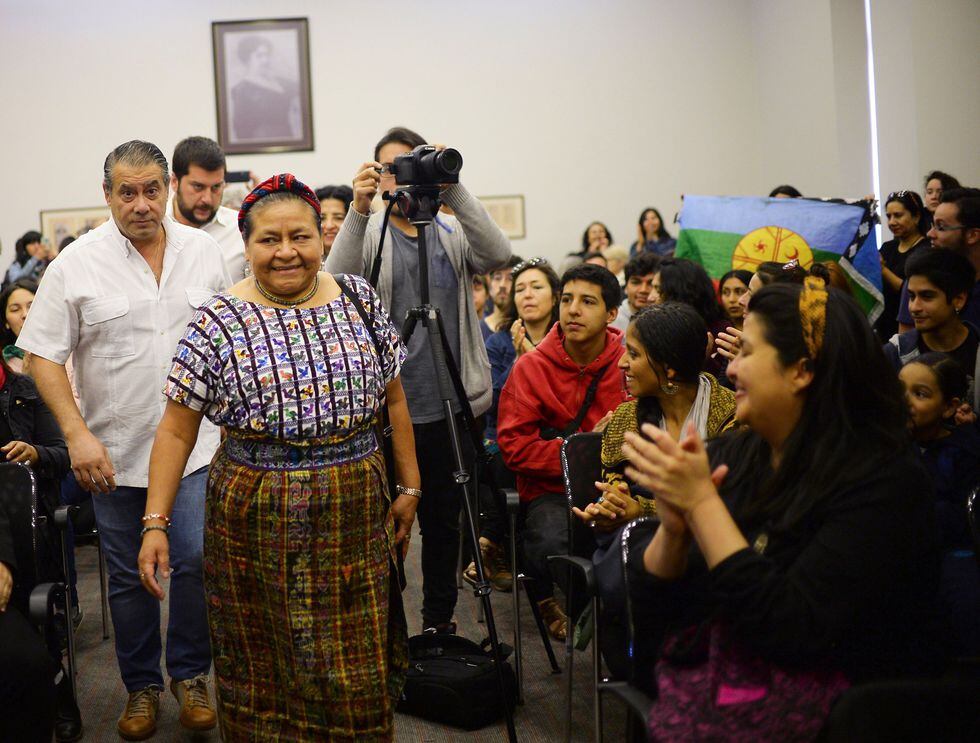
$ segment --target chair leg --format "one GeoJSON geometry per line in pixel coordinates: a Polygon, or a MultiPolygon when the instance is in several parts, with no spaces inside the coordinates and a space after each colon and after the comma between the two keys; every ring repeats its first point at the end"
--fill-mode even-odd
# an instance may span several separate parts
{"type": "Polygon", "coordinates": [[[517,683],[517,703],[523,705],[524,701],[523,690],[523,667],[520,602],[520,592],[517,557],[516,532],[517,513],[511,512],[509,516],[510,530],[509,547],[512,579],[511,583],[515,657],[515,668],[517,683]]]}
{"type": "Polygon", "coordinates": [[[594,709],[595,741],[601,743],[603,736],[603,725],[601,699],[599,691],[599,687],[602,680],[602,673],[599,637],[599,602],[598,595],[593,595],[591,603],[593,618],[592,652],[594,669],[593,681],[594,709]]]}
{"type": "Polygon", "coordinates": [[[101,543],[101,539],[99,536],[96,541],[98,556],[102,622],[103,631],[101,639],[105,640],[109,638],[108,627],[108,611],[107,588],[107,574],[105,557],[101,543]]]}
{"type": "Polygon", "coordinates": [[[557,674],[561,673],[561,669],[558,663],[551,643],[549,634],[541,616],[537,603],[531,593],[527,580],[521,575],[521,580],[528,598],[531,610],[539,631],[553,674],[557,674]]]}
{"type": "Polygon", "coordinates": [[[574,627],[571,608],[573,591],[571,571],[569,567],[566,596],[565,609],[567,620],[567,625],[565,645],[566,666],[565,670],[566,676],[566,700],[565,721],[566,741],[571,742],[572,720],[573,685],[574,643],[574,627]]]}

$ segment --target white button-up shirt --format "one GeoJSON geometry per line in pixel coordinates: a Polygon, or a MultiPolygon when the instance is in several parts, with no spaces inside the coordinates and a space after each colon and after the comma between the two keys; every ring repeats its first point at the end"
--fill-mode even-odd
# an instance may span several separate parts
{"type": "MultiPolygon", "coordinates": [[[[147,487],[150,450],[167,401],[162,392],[179,339],[200,305],[229,285],[229,278],[215,241],[204,232],[165,218],[166,244],[159,286],[148,264],[118,229],[112,218],[69,245],[47,268],[17,345],[26,351],[62,365],[72,354],[81,415],[90,431],[108,448],[118,486],[147,487]]],[[[209,463],[220,441],[218,429],[205,419],[183,475],[187,475],[209,463]]]]}
{"type": "MultiPolygon", "coordinates": [[[[236,283],[245,277],[245,267],[244,242],[238,227],[238,211],[220,205],[215,215],[208,223],[202,225],[200,229],[210,235],[218,244],[232,283],[236,283]]],[[[174,218],[174,198],[172,194],[167,205],[167,216],[174,218]]]]}

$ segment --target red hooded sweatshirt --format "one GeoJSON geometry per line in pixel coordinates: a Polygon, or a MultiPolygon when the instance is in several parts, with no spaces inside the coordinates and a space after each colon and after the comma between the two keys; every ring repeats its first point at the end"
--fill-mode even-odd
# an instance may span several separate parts
{"type": "Polygon", "coordinates": [[[517,360],[501,392],[499,403],[497,441],[505,463],[517,476],[517,485],[521,500],[527,502],[544,493],[564,493],[560,459],[561,439],[545,440],[541,438],[541,427],[562,429],[575,419],[594,376],[605,366],[593,403],[586,414],[579,430],[590,431],[601,418],[630,397],[625,389],[623,375],[617,364],[624,350],[621,330],[607,326],[605,347],[597,358],[584,368],[577,365],[565,351],[560,327],[557,322],[534,351],[525,354],[517,360]]]}

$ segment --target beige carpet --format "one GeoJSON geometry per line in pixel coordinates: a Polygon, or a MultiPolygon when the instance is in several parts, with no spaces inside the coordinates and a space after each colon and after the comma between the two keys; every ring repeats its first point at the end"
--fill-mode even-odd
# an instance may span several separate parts
{"type": "MultiPolygon", "coordinates": [[[[115,725],[127,697],[119,677],[112,642],[111,618],[109,640],[102,641],[96,549],[82,546],[77,552],[80,597],[85,617],[77,635],[78,687],[86,741],[119,741],[115,725]]],[[[519,741],[561,741],[564,736],[564,674],[552,675],[526,601],[522,602],[522,627],[524,631],[525,685],[525,704],[516,708],[515,721],[519,741]]],[[[395,731],[397,741],[462,741],[477,743],[507,740],[503,723],[472,732],[447,727],[404,715],[396,715],[395,731]]],[[[591,740],[593,727],[591,683],[591,656],[589,652],[576,654],[575,664],[572,739],[578,741],[591,740]]],[[[178,705],[169,693],[162,695],[158,730],[154,741],[219,741],[217,732],[207,735],[193,735],[183,730],[177,719],[178,705]]],[[[410,632],[417,633],[422,628],[419,612],[421,595],[418,547],[420,543],[417,535],[407,563],[409,585],[405,592],[410,632]]],[[[487,636],[485,625],[477,622],[478,603],[465,583],[457,607],[458,633],[478,642],[487,636]]],[[[513,645],[513,626],[510,593],[493,593],[492,604],[501,641],[513,645]]],[[[622,740],[624,713],[614,701],[605,706],[605,731],[607,740],[622,740]]],[[[555,651],[560,664],[564,667],[564,649],[556,644],[555,651]]],[[[162,623],[166,626],[166,603],[162,623]]]]}

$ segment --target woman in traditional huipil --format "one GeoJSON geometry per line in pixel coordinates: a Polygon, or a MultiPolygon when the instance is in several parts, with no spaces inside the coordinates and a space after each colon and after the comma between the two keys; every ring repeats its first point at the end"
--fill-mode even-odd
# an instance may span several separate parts
{"type": "Polygon", "coordinates": [[[228,432],[210,467],[205,534],[205,578],[221,728],[225,740],[391,740],[393,733],[393,710],[407,661],[407,631],[394,568],[397,549],[406,550],[420,492],[411,425],[398,374],[406,352],[376,294],[362,278],[319,273],[322,250],[319,203],[310,189],[286,173],[262,183],[245,199],[238,219],[253,274],[203,305],[180,341],[165,391],[169,400],[153,446],[140,567],[143,584],[158,597],[164,596],[155,575],[169,576],[167,529],[179,473],[204,415],[228,432]],[[393,429],[398,495],[389,507],[384,460],[372,425],[386,397],[393,429]]]}

